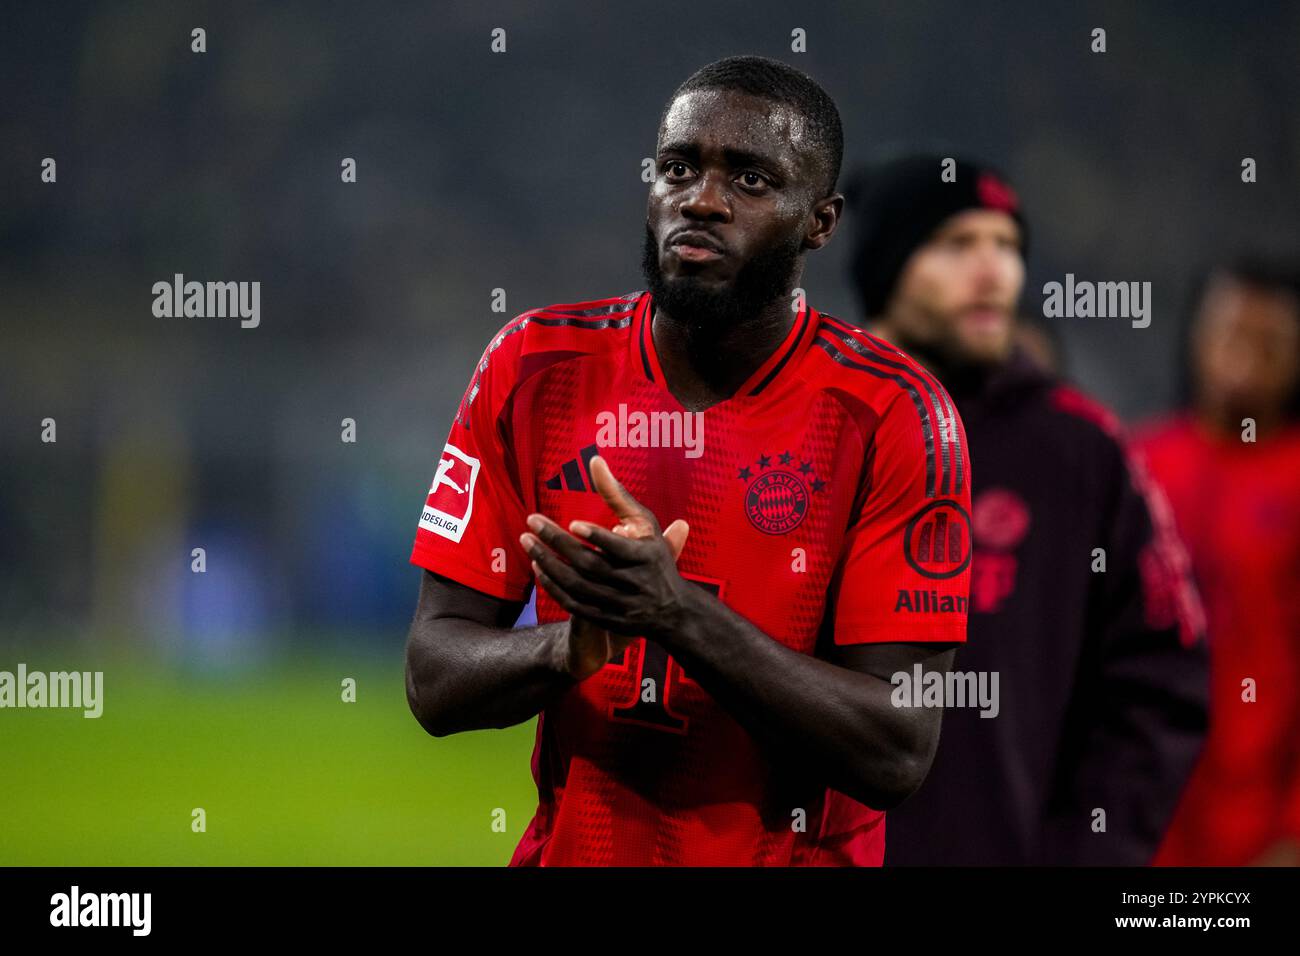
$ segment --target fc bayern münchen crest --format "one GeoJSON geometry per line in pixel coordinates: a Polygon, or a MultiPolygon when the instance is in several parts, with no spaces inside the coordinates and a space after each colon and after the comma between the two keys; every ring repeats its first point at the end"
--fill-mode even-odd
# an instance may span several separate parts
{"type": "Polygon", "coordinates": [[[801,523],[808,511],[811,494],[821,490],[825,483],[813,474],[811,462],[802,461],[796,466],[792,466],[793,456],[787,451],[777,457],[778,466],[771,465],[772,456],[762,455],[757,459],[757,474],[752,466],[747,465],[739,469],[738,478],[749,482],[745,496],[744,507],[748,518],[754,527],[766,534],[785,534],[793,530],[801,523]]]}

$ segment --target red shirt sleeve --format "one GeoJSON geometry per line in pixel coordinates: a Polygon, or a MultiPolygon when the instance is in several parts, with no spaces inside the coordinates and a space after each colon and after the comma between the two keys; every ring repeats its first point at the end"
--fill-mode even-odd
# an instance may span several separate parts
{"type": "Polygon", "coordinates": [[[509,323],[486,347],[465,391],[446,441],[433,465],[432,480],[418,522],[410,562],[475,589],[506,600],[527,601],[533,580],[528,560],[519,543],[528,512],[520,494],[521,483],[503,424],[515,377],[514,349],[505,344],[515,323],[509,323]]]}
{"type": "Polygon", "coordinates": [[[866,453],[867,487],[847,534],[829,594],[834,602],[834,640],[837,645],[883,642],[965,642],[972,552],[970,512],[970,471],[963,423],[947,395],[936,386],[936,404],[952,408],[952,416],[934,415],[923,419],[913,402],[903,392],[892,400],[878,426],[866,453]]]}

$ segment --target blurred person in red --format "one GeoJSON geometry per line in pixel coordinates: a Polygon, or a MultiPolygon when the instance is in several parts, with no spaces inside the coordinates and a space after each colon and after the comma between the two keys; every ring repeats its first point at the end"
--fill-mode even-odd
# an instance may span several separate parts
{"type": "Polygon", "coordinates": [[[1186,352],[1190,399],[1185,410],[1138,433],[1138,448],[1154,478],[1165,487],[1178,528],[1191,553],[1195,576],[1208,616],[1211,665],[1211,724],[1207,743],[1156,858],[1156,865],[1300,864],[1300,591],[1300,320],[1300,267],[1245,257],[1210,272],[1197,299],[1186,352]]]}

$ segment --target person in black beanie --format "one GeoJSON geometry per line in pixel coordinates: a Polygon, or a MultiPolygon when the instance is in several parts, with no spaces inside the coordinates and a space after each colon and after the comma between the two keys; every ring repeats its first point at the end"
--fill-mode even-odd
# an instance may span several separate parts
{"type": "Polygon", "coordinates": [[[954,670],[983,677],[996,694],[995,707],[947,706],[935,763],[920,790],[888,814],[885,865],[1144,865],[1150,863],[1201,748],[1207,724],[1208,673],[1203,614],[1164,500],[1130,456],[1116,419],[1094,400],[1048,373],[1015,342],[1015,309],[1024,283],[1027,225],[1018,196],[1000,173],[984,164],[937,155],[911,155],[862,170],[848,180],[846,223],[852,237],[852,278],[868,329],[920,360],[946,386],[968,431],[972,488],[971,533],[974,541],[968,643],[958,650],[954,670]]]}

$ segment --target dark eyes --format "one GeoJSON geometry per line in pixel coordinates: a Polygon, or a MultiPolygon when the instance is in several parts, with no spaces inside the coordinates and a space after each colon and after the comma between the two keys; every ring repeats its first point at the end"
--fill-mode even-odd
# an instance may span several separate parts
{"type": "MultiPolygon", "coordinates": [[[[746,189],[752,191],[760,191],[773,185],[766,177],[752,170],[745,170],[738,174],[737,181],[746,189]]],[[[670,160],[663,164],[662,171],[671,179],[679,179],[689,175],[691,169],[685,162],[677,160],[670,160]]]]}

